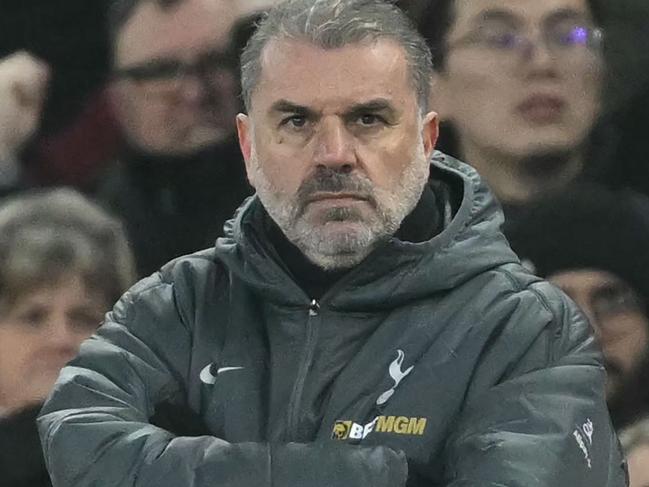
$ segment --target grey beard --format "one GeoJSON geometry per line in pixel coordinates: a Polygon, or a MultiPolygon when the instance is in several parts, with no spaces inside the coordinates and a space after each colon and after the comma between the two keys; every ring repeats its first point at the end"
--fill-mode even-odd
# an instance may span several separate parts
{"type": "MultiPolygon", "coordinates": [[[[311,226],[304,219],[299,219],[294,226],[284,230],[287,238],[299,248],[309,260],[323,269],[329,271],[350,268],[359,264],[381,243],[388,240],[398,229],[399,223],[387,221],[386,215],[382,215],[378,220],[362,226],[357,231],[338,234],[333,236],[311,226]]],[[[347,208],[336,208],[327,213],[327,221],[360,221],[355,211],[347,208]]]]}
{"type": "Polygon", "coordinates": [[[304,183],[292,201],[275,188],[265,176],[253,150],[252,156],[258,197],[268,213],[289,240],[301,250],[306,257],[316,265],[327,271],[351,268],[359,264],[375,249],[394,235],[407,215],[414,209],[420,198],[429,175],[429,165],[422,148],[402,173],[397,186],[389,190],[375,188],[371,181],[361,175],[344,173],[334,169],[324,169],[324,174],[316,175],[304,183]],[[342,191],[347,190],[359,191],[368,195],[368,203],[374,207],[373,215],[365,220],[355,208],[333,208],[325,216],[326,223],[319,225],[311,225],[305,217],[307,197],[317,191],[342,191]],[[327,231],[328,222],[357,222],[353,229],[346,231],[327,231]]]}

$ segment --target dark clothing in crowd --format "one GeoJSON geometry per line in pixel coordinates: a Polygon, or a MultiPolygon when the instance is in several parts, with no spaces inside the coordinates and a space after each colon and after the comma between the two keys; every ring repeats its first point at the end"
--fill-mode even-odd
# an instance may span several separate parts
{"type": "Polygon", "coordinates": [[[548,276],[560,271],[576,269],[602,269],[622,278],[649,303],[649,208],[649,201],[642,195],[629,191],[611,191],[599,185],[576,185],[570,190],[547,199],[540,200],[520,209],[516,216],[516,224],[512,224],[508,236],[512,247],[522,259],[530,261],[538,275],[548,276]]]}
{"type": "Polygon", "coordinates": [[[6,417],[0,417],[0,485],[4,487],[51,487],[50,479],[45,466],[35,420],[41,405],[24,410],[14,415],[6,417]]]}
{"type": "Polygon", "coordinates": [[[593,153],[593,157],[597,164],[599,170],[598,179],[603,185],[614,188],[628,188],[642,193],[649,196],[649,139],[647,135],[649,128],[649,80],[644,91],[638,93],[621,109],[609,115],[603,123],[600,129],[600,138],[607,142],[601,144],[605,146],[606,151],[597,151],[593,153]]]}
{"type": "Polygon", "coordinates": [[[33,179],[41,185],[48,186],[61,185],[74,187],[91,194],[96,188],[99,179],[106,171],[108,166],[117,156],[121,142],[121,132],[113,112],[107,88],[102,87],[91,95],[80,113],[74,120],[48,135],[41,135],[26,151],[24,164],[33,174],[33,179]]]}
{"type": "MultiPolygon", "coordinates": [[[[630,191],[612,191],[598,185],[581,185],[574,186],[568,191],[536,202],[518,210],[514,219],[506,225],[508,237],[513,248],[532,271],[543,277],[550,277],[555,273],[574,270],[592,270],[605,271],[623,280],[641,297],[643,314],[649,316],[649,200],[643,195],[630,191]]],[[[636,372],[626,378],[623,386],[609,401],[609,408],[614,424],[620,428],[649,413],[649,389],[646,384],[649,377],[649,349],[636,372]]]]}
{"type": "Polygon", "coordinates": [[[213,246],[215,239],[223,234],[223,225],[232,215],[234,211],[251,192],[245,173],[245,167],[237,144],[233,142],[204,150],[190,157],[175,157],[153,156],[132,150],[126,151],[121,159],[110,171],[98,190],[97,197],[106,208],[124,221],[135,255],[139,276],[149,275],[173,258],[213,246]]]}

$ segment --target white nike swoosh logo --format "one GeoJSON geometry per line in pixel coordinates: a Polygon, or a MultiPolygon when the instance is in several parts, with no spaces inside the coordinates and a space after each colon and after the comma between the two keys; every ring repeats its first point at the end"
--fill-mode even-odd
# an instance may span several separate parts
{"type": "Polygon", "coordinates": [[[245,369],[241,366],[229,367],[224,367],[217,369],[216,375],[213,374],[211,370],[213,364],[209,364],[201,370],[200,375],[200,380],[204,383],[208,385],[213,385],[216,381],[218,375],[224,372],[226,372],[245,369]]]}
{"type": "Polygon", "coordinates": [[[241,366],[237,366],[235,367],[223,367],[218,369],[217,371],[217,375],[218,375],[224,372],[232,371],[237,370],[241,370],[245,368],[241,366]]]}

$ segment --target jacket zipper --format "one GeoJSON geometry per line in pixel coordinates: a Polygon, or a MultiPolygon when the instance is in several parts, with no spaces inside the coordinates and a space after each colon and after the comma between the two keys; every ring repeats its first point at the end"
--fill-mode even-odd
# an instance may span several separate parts
{"type": "Polygon", "coordinates": [[[288,439],[293,441],[298,440],[299,416],[300,406],[309,369],[313,360],[317,339],[317,322],[319,321],[320,305],[317,300],[313,299],[310,303],[308,310],[308,317],[306,325],[306,341],[305,345],[288,409],[288,439]]]}

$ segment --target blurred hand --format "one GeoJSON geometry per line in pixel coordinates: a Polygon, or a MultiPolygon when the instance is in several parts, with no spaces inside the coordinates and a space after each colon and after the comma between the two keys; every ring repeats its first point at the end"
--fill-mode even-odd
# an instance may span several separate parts
{"type": "Polygon", "coordinates": [[[35,132],[39,125],[51,70],[47,64],[24,51],[18,51],[0,60],[0,160],[14,159],[22,146],[35,132]]]}

